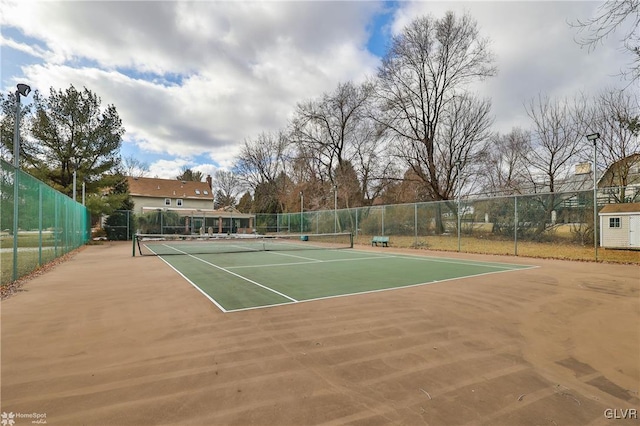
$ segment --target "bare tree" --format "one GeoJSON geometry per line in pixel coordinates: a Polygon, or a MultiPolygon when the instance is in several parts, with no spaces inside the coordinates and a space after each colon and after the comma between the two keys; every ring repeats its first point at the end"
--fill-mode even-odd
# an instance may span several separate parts
{"type": "Polygon", "coordinates": [[[213,185],[215,189],[215,202],[217,208],[229,206],[234,207],[236,203],[236,196],[244,189],[240,179],[234,172],[222,170],[216,170],[213,177],[213,185]]]}
{"type": "Polygon", "coordinates": [[[324,164],[320,158],[311,154],[310,148],[298,144],[294,155],[290,158],[288,171],[286,180],[280,179],[282,184],[286,183],[288,186],[280,187],[280,192],[283,209],[284,212],[298,211],[300,208],[300,192],[304,193],[305,210],[316,210],[326,208],[331,190],[331,185],[324,164]]]}
{"type": "Polygon", "coordinates": [[[570,182],[573,174],[573,167],[585,140],[584,128],[581,124],[588,119],[584,116],[587,112],[585,97],[575,98],[572,102],[566,99],[559,100],[540,95],[537,99],[533,99],[525,107],[533,123],[530,142],[526,157],[529,167],[526,169],[529,175],[529,182],[534,193],[550,193],[530,199],[544,211],[544,220],[538,219],[535,226],[529,229],[533,238],[542,238],[547,228],[555,226],[552,213],[558,209],[563,198],[555,193],[575,189],[562,185],[570,182]]]}
{"type": "Polygon", "coordinates": [[[252,140],[246,139],[234,166],[234,173],[250,187],[254,190],[256,185],[264,182],[275,181],[280,173],[287,168],[289,156],[289,141],[284,131],[273,133],[262,133],[252,140]]]}
{"type": "Polygon", "coordinates": [[[596,16],[584,21],[578,20],[572,25],[578,29],[580,33],[584,34],[581,38],[577,39],[578,43],[591,49],[595,49],[597,45],[620,29],[622,29],[623,33],[621,40],[623,44],[623,48],[628,51],[633,58],[628,71],[621,72],[630,77],[634,82],[640,78],[640,32],[637,31],[640,27],[640,0],[607,0],[598,8],[596,16]]]}
{"type": "Polygon", "coordinates": [[[350,82],[339,84],[334,93],[324,94],[321,99],[298,104],[295,116],[292,125],[292,136],[295,143],[306,148],[309,153],[318,157],[328,173],[328,178],[332,180],[331,172],[337,164],[341,164],[347,157],[347,152],[360,124],[365,119],[366,104],[372,93],[372,86],[367,84],[358,87],[350,82]]]}
{"type": "Polygon", "coordinates": [[[496,134],[491,140],[480,174],[484,179],[484,183],[483,192],[495,195],[511,195],[521,193],[526,184],[527,176],[526,170],[527,166],[526,161],[526,157],[530,144],[529,133],[519,128],[514,128],[507,135],[496,134]]]}
{"type": "Polygon", "coordinates": [[[586,110],[585,100],[576,98],[573,102],[565,99],[559,100],[540,95],[537,99],[533,99],[525,107],[533,125],[531,132],[531,145],[528,151],[527,158],[530,184],[532,185],[534,192],[557,192],[559,184],[570,176],[576,158],[584,142],[584,132],[580,124],[585,121],[584,115],[586,110]]]}
{"type": "Polygon", "coordinates": [[[273,213],[282,212],[284,207],[283,196],[290,182],[285,173],[290,168],[290,143],[285,133],[281,131],[274,133],[262,133],[255,139],[245,141],[233,169],[236,176],[249,188],[254,192],[254,211],[260,213],[273,213]]]}
{"type": "Polygon", "coordinates": [[[133,177],[143,177],[147,176],[150,172],[150,168],[148,163],[140,160],[133,156],[127,156],[121,158],[121,166],[123,175],[133,177]]]}
{"type": "Polygon", "coordinates": [[[347,202],[347,207],[363,205],[365,194],[369,196],[375,180],[380,178],[379,172],[384,172],[386,160],[381,154],[380,136],[374,126],[369,114],[374,85],[369,82],[359,85],[348,82],[340,84],[333,93],[324,95],[319,99],[298,104],[295,117],[292,121],[292,136],[298,151],[298,160],[308,163],[304,166],[300,165],[299,170],[312,174],[305,179],[320,182],[325,194],[324,201],[328,202],[327,196],[332,188],[337,187],[340,195],[341,188],[353,188],[351,176],[355,176],[361,186],[357,190],[342,194],[342,201],[347,202]],[[348,183],[339,181],[339,175],[343,181],[349,176],[348,183]]]}
{"type": "Polygon", "coordinates": [[[480,174],[491,136],[490,127],[493,121],[490,115],[491,103],[487,100],[482,100],[470,94],[464,94],[455,97],[443,115],[443,124],[440,128],[441,134],[438,138],[441,142],[436,145],[436,155],[434,159],[440,170],[448,171],[444,176],[444,180],[440,187],[445,189],[447,195],[459,191],[473,192],[478,189],[481,184],[480,174]],[[457,166],[456,161],[460,162],[457,166]]]}
{"type": "Polygon", "coordinates": [[[361,194],[365,205],[371,205],[376,198],[381,195],[389,181],[389,178],[397,174],[397,165],[390,153],[388,144],[373,122],[368,122],[361,127],[361,130],[353,142],[353,154],[351,161],[361,186],[361,194]]]}
{"type": "Polygon", "coordinates": [[[494,59],[489,47],[489,41],[480,36],[476,22],[467,14],[459,18],[449,11],[441,20],[429,16],[418,18],[408,25],[401,34],[393,38],[391,47],[378,72],[379,81],[377,93],[381,113],[377,118],[379,123],[397,144],[397,156],[424,184],[432,200],[452,199],[459,170],[470,170],[470,165],[481,150],[473,146],[485,137],[491,121],[489,117],[490,102],[467,95],[467,84],[495,75],[494,59]],[[456,160],[463,161],[462,168],[456,167],[456,160]]]}
{"type": "Polygon", "coordinates": [[[602,162],[602,170],[608,169],[608,173],[602,176],[602,184],[611,187],[620,187],[619,191],[611,192],[618,202],[625,202],[627,195],[625,188],[630,183],[631,169],[638,160],[636,157],[640,155],[640,140],[631,127],[627,125],[640,106],[638,95],[614,90],[602,92],[595,101],[591,116],[594,117],[589,128],[600,133],[600,139],[597,144],[598,150],[598,157],[602,162]]]}
{"type": "Polygon", "coordinates": [[[412,203],[430,201],[431,199],[425,188],[424,182],[416,176],[412,169],[408,168],[400,179],[389,179],[381,194],[382,201],[386,204],[412,203]]]}

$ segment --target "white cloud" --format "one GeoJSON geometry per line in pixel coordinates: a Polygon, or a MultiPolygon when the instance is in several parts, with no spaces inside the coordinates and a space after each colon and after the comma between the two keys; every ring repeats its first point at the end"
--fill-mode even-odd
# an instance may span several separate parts
{"type": "MultiPolygon", "coordinates": [[[[177,158],[175,162],[155,164],[157,172],[166,165],[171,171],[197,158],[211,158],[211,163],[229,169],[243,141],[262,132],[283,129],[296,103],[334,90],[338,83],[349,80],[360,81],[374,73],[380,60],[365,49],[373,16],[385,6],[376,2],[234,2],[200,1],[192,2],[52,1],[4,0],[0,24],[12,30],[12,38],[2,38],[3,48],[27,53],[43,62],[22,67],[22,75],[14,76],[47,94],[50,87],[65,90],[71,83],[79,88],[85,86],[100,96],[105,104],[115,104],[127,131],[125,139],[145,152],[177,158]],[[29,41],[20,40],[14,33],[23,33],[29,41]]],[[[400,2],[389,28],[395,34],[419,14],[430,13],[439,18],[448,8],[460,13],[466,10],[479,22],[481,33],[491,38],[498,58],[499,75],[477,86],[482,95],[492,97],[497,128],[504,131],[526,119],[522,103],[541,92],[550,95],[572,95],[579,90],[592,92],[618,81],[612,77],[627,61],[614,47],[618,41],[611,39],[591,54],[575,45],[567,20],[590,16],[597,4],[589,2],[400,2]]]]}
{"type": "Polygon", "coordinates": [[[145,151],[186,158],[207,153],[216,163],[229,166],[241,142],[260,133],[284,127],[296,103],[332,90],[339,81],[362,79],[365,74],[374,72],[378,59],[366,51],[366,25],[372,15],[380,6],[376,3],[272,2],[17,2],[8,2],[2,25],[17,25],[24,34],[42,41],[50,51],[46,63],[23,67],[24,76],[33,87],[48,93],[48,88],[65,89],[72,83],[78,88],[85,86],[99,95],[105,103],[115,105],[127,130],[126,138],[145,151]],[[23,14],[29,14],[29,20],[16,19],[23,14]]]}
{"type": "Polygon", "coordinates": [[[174,179],[182,173],[182,168],[190,166],[190,161],[183,159],[176,159],[174,160],[159,160],[151,164],[149,168],[149,176],[154,177],[166,179],[174,179]]]}
{"type": "Polygon", "coordinates": [[[37,46],[33,46],[25,43],[18,42],[10,38],[6,38],[3,34],[0,34],[0,45],[1,45],[14,50],[25,53],[36,58],[45,59],[51,59],[52,55],[48,52],[37,46]]]}
{"type": "Polygon", "coordinates": [[[553,2],[548,1],[510,2],[474,2],[420,2],[406,3],[395,13],[392,30],[397,35],[414,17],[430,13],[436,18],[442,17],[448,9],[460,16],[467,12],[478,22],[480,35],[490,39],[492,48],[496,55],[498,75],[473,86],[481,95],[492,98],[493,112],[496,117],[496,130],[508,131],[514,126],[527,127],[528,119],[523,105],[540,93],[555,97],[571,97],[580,92],[591,94],[610,86],[624,87],[626,84],[614,76],[624,67],[625,59],[616,49],[620,42],[614,38],[608,39],[592,53],[575,42],[576,30],[570,27],[569,23],[592,16],[600,3],[587,1],[553,2]]]}

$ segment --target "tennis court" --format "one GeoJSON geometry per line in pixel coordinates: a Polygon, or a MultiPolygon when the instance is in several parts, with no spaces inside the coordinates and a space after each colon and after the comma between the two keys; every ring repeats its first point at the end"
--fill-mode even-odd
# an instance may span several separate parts
{"type": "Polygon", "coordinates": [[[244,310],[423,285],[475,276],[509,272],[533,267],[520,265],[437,258],[385,253],[382,249],[374,252],[353,249],[349,234],[324,234],[320,235],[288,236],[269,238],[242,238],[238,239],[208,238],[189,239],[152,236],[138,242],[140,253],[157,255],[224,312],[244,310]]]}
{"type": "MultiPolygon", "coordinates": [[[[153,242],[168,253],[160,257],[132,257],[131,242],[112,242],[87,246],[68,260],[29,281],[22,292],[2,302],[2,411],[45,414],[49,425],[144,425],[148,424],[203,425],[250,424],[254,425],[417,424],[513,425],[517,424],[604,425],[611,411],[638,407],[639,285],[637,265],[534,259],[359,246],[354,249],[308,249],[313,238],[296,251],[293,239],[282,251],[231,253],[178,253],[202,250],[211,244],[187,248],[205,241],[153,242]],[[230,286],[247,286],[237,293],[248,300],[251,284],[218,268],[224,269],[278,290],[302,302],[301,289],[334,284],[346,295],[368,280],[380,287],[397,277],[396,285],[410,286],[410,274],[419,282],[440,279],[449,281],[344,297],[333,297],[306,303],[287,301],[281,306],[224,313],[164,262],[170,262],[191,280],[230,286]],[[388,278],[377,277],[375,271],[390,270],[388,278]],[[464,272],[484,275],[464,279],[464,272]],[[536,266],[516,271],[514,265],[536,266]],[[306,257],[313,261],[283,255],[306,257]]],[[[218,293],[212,295],[229,310],[236,309],[218,293]]],[[[237,249],[253,243],[235,242],[237,249]]],[[[31,421],[20,417],[15,426],[31,421]]]]}

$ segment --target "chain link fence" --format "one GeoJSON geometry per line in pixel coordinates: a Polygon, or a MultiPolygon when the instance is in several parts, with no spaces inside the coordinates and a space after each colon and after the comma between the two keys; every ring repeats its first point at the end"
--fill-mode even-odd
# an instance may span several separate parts
{"type": "MultiPolygon", "coordinates": [[[[199,214],[190,214],[186,215],[173,211],[166,211],[161,209],[140,214],[136,214],[132,211],[126,210],[118,210],[112,213],[104,222],[104,230],[109,240],[131,240],[136,232],[143,234],[181,234],[188,235],[210,233],[246,233],[251,232],[253,228],[249,228],[250,221],[245,213],[240,217],[220,217],[219,215],[203,212],[199,214]]],[[[267,226],[261,226],[261,229],[271,229],[267,226]]]]}
{"type": "Polygon", "coordinates": [[[15,168],[1,159],[0,189],[0,264],[2,265],[1,284],[5,285],[31,272],[45,264],[83,245],[90,240],[90,215],[85,207],[26,173],[15,168]]]}
{"type": "MultiPolygon", "coordinates": [[[[593,190],[581,191],[456,200],[395,205],[384,205],[347,209],[285,213],[274,215],[258,214],[256,220],[258,233],[307,233],[352,232],[357,243],[369,245],[373,236],[390,236],[393,246],[492,254],[529,255],[540,256],[539,251],[547,249],[549,257],[594,259],[594,239],[593,190]],[[568,255],[557,250],[558,247],[583,248],[580,254],[568,255]]],[[[640,202],[640,187],[598,189],[597,196],[597,209],[617,201],[622,193],[626,202],[640,202]]]]}
{"type": "MultiPolygon", "coordinates": [[[[357,244],[371,244],[372,236],[389,236],[393,247],[418,248],[476,253],[591,260],[598,254],[594,252],[593,190],[454,200],[394,205],[382,205],[347,209],[295,212],[278,214],[256,214],[254,228],[258,234],[286,233],[291,234],[316,234],[351,231],[357,244]]],[[[213,216],[180,216],[176,213],[160,211],[137,216],[129,211],[117,211],[107,221],[105,227],[108,238],[113,240],[130,239],[135,232],[158,234],[195,234],[209,231],[218,232],[218,223],[213,216]]],[[[617,202],[623,194],[626,202],[640,202],[640,187],[604,188],[597,192],[597,208],[617,202]]],[[[237,227],[247,226],[224,218],[222,233],[236,232],[237,227]]]]}

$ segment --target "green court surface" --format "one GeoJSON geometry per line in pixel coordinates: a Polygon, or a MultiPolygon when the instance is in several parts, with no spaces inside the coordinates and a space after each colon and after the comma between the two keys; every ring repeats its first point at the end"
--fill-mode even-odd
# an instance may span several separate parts
{"type": "Polygon", "coordinates": [[[405,255],[362,251],[351,249],[334,250],[267,251],[207,254],[186,254],[160,257],[223,311],[228,312],[271,306],[427,284],[473,276],[500,273],[531,268],[530,266],[405,255]]]}

